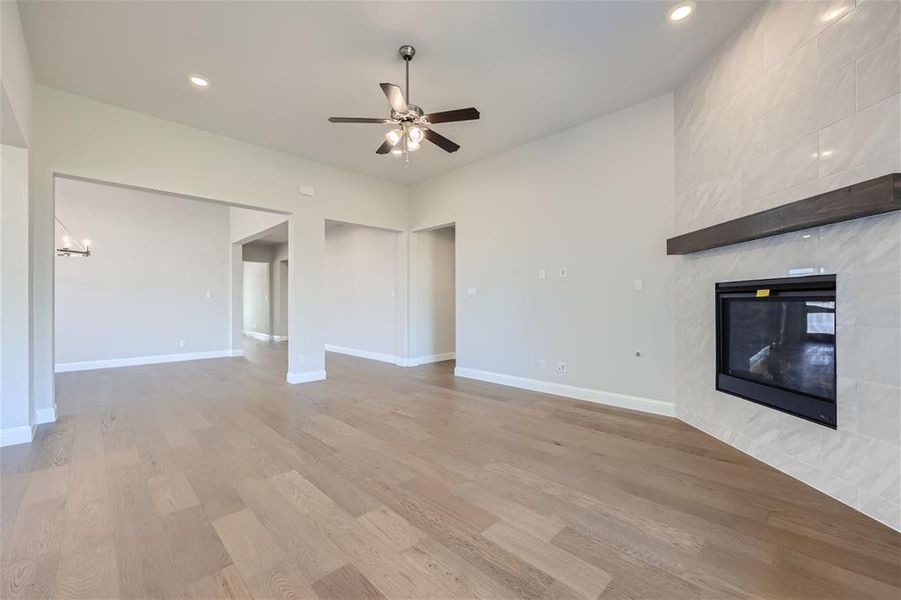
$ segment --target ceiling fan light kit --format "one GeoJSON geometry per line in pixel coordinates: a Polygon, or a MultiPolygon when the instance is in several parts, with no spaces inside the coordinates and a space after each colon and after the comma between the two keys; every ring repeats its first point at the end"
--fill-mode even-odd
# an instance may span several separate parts
{"type": "Polygon", "coordinates": [[[433,124],[480,119],[480,112],[474,107],[426,114],[419,106],[410,103],[409,82],[409,65],[416,52],[412,45],[402,45],[398,52],[405,62],[405,93],[398,86],[390,83],[379,84],[390,104],[390,117],[386,119],[345,117],[329,117],[331,123],[361,123],[395,125],[385,135],[385,140],[376,151],[377,154],[388,154],[405,157],[405,162],[409,163],[409,153],[420,149],[423,138],[451,153],[457,151],[460,146],[430,128],[433,124]]]}

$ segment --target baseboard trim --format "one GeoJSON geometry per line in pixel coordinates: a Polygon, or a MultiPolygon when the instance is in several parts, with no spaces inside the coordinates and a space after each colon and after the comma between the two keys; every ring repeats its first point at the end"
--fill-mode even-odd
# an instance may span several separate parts
{"type": "Polygon", "coordinates": [[[245,336],[252,337],[259,340],[264,341],[270,341],[271,337],[269,334],[254,331],[246,330],[242,332],[245,336]]]}
{"type": "Polygon", "coordinates": [[[35,433],[36,425],[25,425],[23,426],[0,429],[0,447],[4,447],[9,446],[32,442],[35,433]]]}
{"type": "Polygon", "coordinates": [[[580,400],[616,407],[629,409],[664,416],[675,417],[675,407],[673,403],[646,398],[538,380],[467,368],[457,367],[454,372],[455,376],[498,384],[580,400]]]}
{"type": "Polygon", "coordinates": [[[327,375],[325,370],[319,370],[317,371],[312,371],[293,373],[288,371],[286,378],[287,383],[294,384],[306,383],[325,380],[327,375]]]}
{"type": "Polygon", "coordinates": [[[325,350],[327,351],[356,357],[361,358],[394,364],[401,366],[401,359],[394,355],[334,345],[330,344],[325,344],[325,350]]]}
{"type": "Polygon", "coordinates": [[[55,364],[55,373],[123,367],[196,360],[243,356],[243,350],[217,350],[215,351],[195,352],[165,355],[157,355],[90,361],[63,363],[55,364]]]}
{"type": "Polygon", "coordinates": [[[38,424],[51,423],[56,421],[56,406],[48,408],[35,409],[35,423],[38,424]]]}
{"type": "Polygon", "coordinates": [[[447,353],[423,356],[407,359],[405,366],[415,366],[440,362],[451,360],[455,360],[455,352],[449,352],[447,353]]]}
{"type": "Polygon", "coordinates": [[[271,337],[272,341],[277,342],[281,342],[288,341],[288,337],[286,336],[276,335],[272,335],[271,337]]]}
{"type": "Polygon", "coordinates": [[[381,353],[329,344],[325,344],[325,350],[331,352],[367,359],[394,364],[403,367],[412,367],[430,363],[440,362],[455,359],[455,352],[409,358],[403,358],[398,356],[385,353],[381,353]]]}

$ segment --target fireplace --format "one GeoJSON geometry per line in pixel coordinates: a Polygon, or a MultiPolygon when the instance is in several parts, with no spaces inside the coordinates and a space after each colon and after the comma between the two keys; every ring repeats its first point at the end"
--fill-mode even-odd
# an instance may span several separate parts
{"type": "Polygon", "coordinates": [[[836,378],[835,275],[825,275],[722,283],[716,284],[716,343],[717,364],[716,389],[832,428],[836,428],[836,378]]]}

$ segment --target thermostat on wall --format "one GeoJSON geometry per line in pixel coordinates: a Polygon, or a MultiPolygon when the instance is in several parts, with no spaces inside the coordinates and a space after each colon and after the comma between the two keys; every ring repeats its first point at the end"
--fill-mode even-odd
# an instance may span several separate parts
{"type": "Polygon", "coordinates": [[[299,191],[301,195],[310,196],[314,196],[315,191],[313,187],[309,186],[302,185],[300,186],[299,187],[299,191]]]}

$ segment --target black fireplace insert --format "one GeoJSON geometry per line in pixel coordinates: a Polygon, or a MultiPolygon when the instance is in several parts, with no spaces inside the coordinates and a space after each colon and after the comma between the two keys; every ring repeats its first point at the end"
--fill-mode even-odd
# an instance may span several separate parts
{"type": "Polygon", "coordinates": [[[716,389],[833,428],[837,426],[836,403],[836,330],[835,275],[813,276],[716,283],[716,315],[717,361],[716,389]]]}

